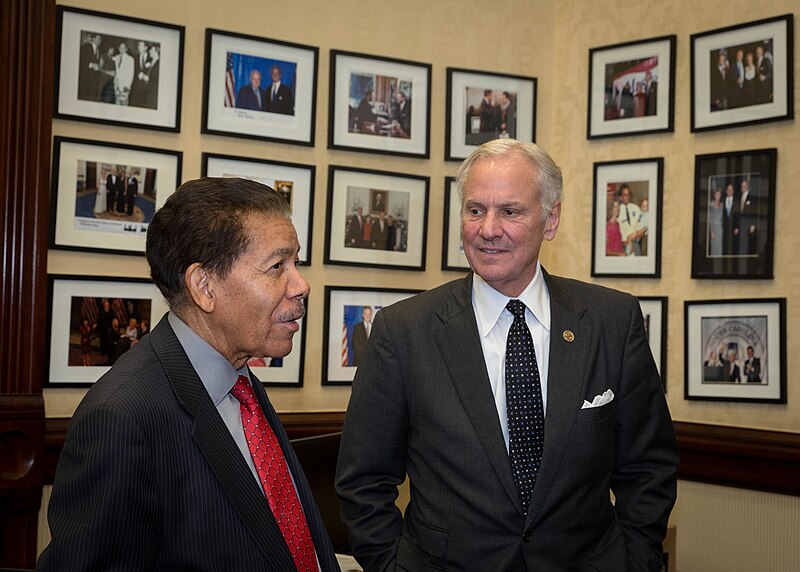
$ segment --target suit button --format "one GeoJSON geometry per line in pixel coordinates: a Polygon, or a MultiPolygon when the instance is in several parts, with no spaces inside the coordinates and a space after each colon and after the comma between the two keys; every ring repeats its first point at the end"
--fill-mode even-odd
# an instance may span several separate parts
{"type": "Polygon", "coordinates": [[[526,543],[530,543],[532,539],[532,532],[530,531],[526,531],[523,537],[523,541],[526,543]]]}

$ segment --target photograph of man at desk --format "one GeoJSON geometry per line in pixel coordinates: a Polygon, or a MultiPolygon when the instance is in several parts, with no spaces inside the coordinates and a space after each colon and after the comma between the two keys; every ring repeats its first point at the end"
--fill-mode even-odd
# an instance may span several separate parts
{"type": "Polygon", "coordinates": [[[350,75],[349,98],[349,115],[348,132],[409,139],[411,136],[411,114],[412,80],[367,73],[354,73],[350,75]]]}

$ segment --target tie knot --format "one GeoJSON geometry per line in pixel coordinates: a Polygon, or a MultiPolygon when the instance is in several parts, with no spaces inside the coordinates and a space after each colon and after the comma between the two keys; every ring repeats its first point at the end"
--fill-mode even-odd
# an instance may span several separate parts
{"type": "Polygon", "coordinates": [[[253,412],[257,409],[258,402],[254,394],[254,390],[247,377],[240,374],[230,393],[243,405],[251,412],[253,412]]]}
{"type": "Polygon", "coordinates": [[[524,314],[526,307],[524,303],[517,299],[511,299],[507,304],[506,308],[511,312],[515,319],[520,319],[524,320],[525,317],[524,314]]]}

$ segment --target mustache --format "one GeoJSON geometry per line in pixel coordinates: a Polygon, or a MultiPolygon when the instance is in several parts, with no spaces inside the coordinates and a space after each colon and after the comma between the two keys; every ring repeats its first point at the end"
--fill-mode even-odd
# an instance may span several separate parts
{"type": "Polygon", "coordinates": [[[306,309],[304,303],[298,302],[296,306],[282,313],[278,316],[278,320],[284,322],[291,321],[295,321],[303,318],[306,314],[306,309]]]}

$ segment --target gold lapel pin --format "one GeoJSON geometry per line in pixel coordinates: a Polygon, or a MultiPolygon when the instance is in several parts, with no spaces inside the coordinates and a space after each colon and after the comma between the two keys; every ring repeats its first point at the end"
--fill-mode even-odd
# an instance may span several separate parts
{"type": "Polygon", "coordinates": [[[575,338],[574,333],[570,330],[565,330],[562,335],[564,340],[569,343],[573,342],[575,338]]]}

